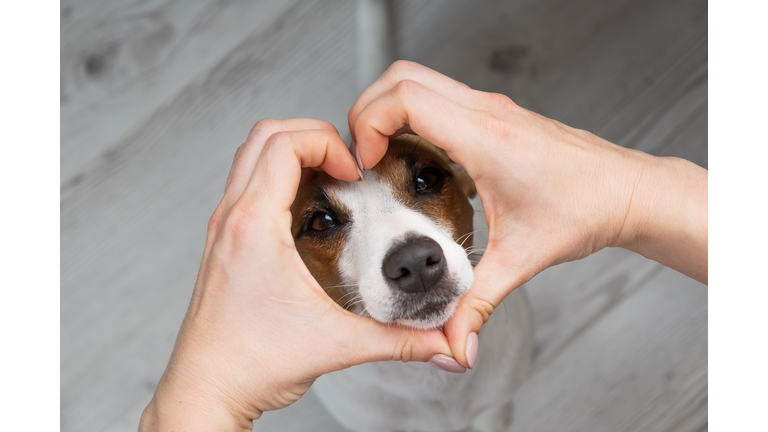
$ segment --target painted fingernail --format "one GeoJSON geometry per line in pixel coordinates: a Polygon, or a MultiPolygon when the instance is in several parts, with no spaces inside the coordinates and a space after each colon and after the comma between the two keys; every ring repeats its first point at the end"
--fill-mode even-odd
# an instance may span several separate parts
{"type": "Polygon", "coordinates": [[[445,371],[455,373],[464,373],[466,369],[459,363],[454,359],[448,356],[441,354],[435,354],[429,361],[429,363],[438,368],[445,371]]]}
{"type": "Polygon", "coordinates": [[[468,335],[465,352],[466,359],[470,369],[472,369],[475,363],[478,352],[479,345],[479,341],[478,334],[473,332],[468,335]]]}
{"type": "Polygon", "coordinates": [[[358,174],[361,181],[363,178],[363,166],[357,145],[355,140],[353,138],[350,143],[350,147],[349,148],[355,160],[357,168],[358,174]]]}

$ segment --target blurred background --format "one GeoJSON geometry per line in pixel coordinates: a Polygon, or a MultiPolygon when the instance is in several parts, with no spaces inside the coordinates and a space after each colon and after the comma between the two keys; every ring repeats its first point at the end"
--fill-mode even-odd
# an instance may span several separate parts
{"type": "MultiPolygon", "coordinates": [[[[167,362],[191,294],[204,244],[207,220],[220,200],[234,153],[254,123],[261,118],[315,117],[332,122],[348,142],[346,115],[362,87],[376,77],[392,58],[416,61],[478,89],[506,94],[521,106],[628,147],[659,155],[683,157],[707,168],[707,2],[703,0],[374,1],[61,0],[61,430],[66,431],[134,431],[167,362]]],[[[707,431],[707,287],[625,250],[605,250],[584,260],[551,268],[526,284],[536,320],[536,372],[517,394],[513,431],[707,431]]],[[[266,431],[344,430],[325,412],[312,391],[286,410],[264,414],[253,430],[266,431]]],[[[477,225],[484,222],[478,201],[477,225]]]]}

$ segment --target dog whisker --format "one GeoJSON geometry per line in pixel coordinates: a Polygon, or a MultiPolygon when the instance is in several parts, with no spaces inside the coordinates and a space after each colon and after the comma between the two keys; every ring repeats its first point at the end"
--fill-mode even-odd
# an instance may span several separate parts
{"type": "Polygon", "coordinates": [[[353,294],[357,294],[359,292],[357,291],[351,291],[346,293],[340,298],[344,298],[345,297],[353,294]]]}
{"type": "Polygon", "coordinates": [[[353,303],[361,299],[362,297],[358,295],[354,295],[356,296],[351,296],[347,298],[346,297],[345,303],[353,303]]]}
{"type": "Polygon", "coordinates": [[[363,298],[361,297],[356,297],[358,298],[351,299],[344,303],[345,308],[346,307],[350,307],[354,306],[363,302],[363,298]]]}
{"type": "Polygon", "coordinates": [[[486,248],[478,247],[469,247],[464,249],[465,251],[465,253],[470,254],[478,252],[483,252],[487,249],[486,248]]]}
{"type": "Polygon", "coordinates": [[[323,287],[324,290],[335,288],[344,287],[355,287],[360,286],[357,284],[339,284],[341,285],[337,285],[331,286],[323,287]]]}
{"type": "Polygon", "coordinates": [[[349,291],[351,292],[347,292],[339,299],[342,299],[350,295],[355,295],[359,293],[359,291],[349,291]]]}
{"type": "Polygon", "coordinates": [[[349,294],[344,294],[343,296],[339,297],[339,300],[337,301],[341,301],[344,300],[345,304],[351,302],[355,300],[351,297],[349,297],[349,294]],[[346,300],[343,299],[346,297],[346,300]]]}
{"type": "Polygon", "coordinates": [[[364,308],[362,312],[358,315],[357,320],[356,318],[355,329],[356,329],[358,323],[361,317],[365,316],[365,314],[367,310],[367,308],[364,308]]]}
{"type": "Polygon", "coordinates": [[[359,304],[363,302],[363,300],[362,296],[357,296],[346,301],[343,306],[345,308],[350,308],[359,304]]]}
{"type": "Polygon", "coordinates": [[[487,228],[482,228],[484,229],[480,229],[474,230],[468,233],[463,235],[456,240],[457,244],[460,241],[462,242],[459,245],[463,247],[463,245],[466,241],[471,235],[480,231],[483,231],[489,229],[487,228]],[[465,240],[461,241],[463,238],[465,240]]]}

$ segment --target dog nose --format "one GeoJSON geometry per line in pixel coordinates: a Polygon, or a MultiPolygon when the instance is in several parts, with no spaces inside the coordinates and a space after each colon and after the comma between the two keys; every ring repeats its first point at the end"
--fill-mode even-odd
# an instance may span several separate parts
{"type": "Polygon", "coordinates": [[[427,292],[445,275],[446,265],[442,249],[436,241],[427,237],[416,237],[394,247],[389,251],[383,261],[382,269],[386,281],[394,288],[409,293],[427,292]]]}

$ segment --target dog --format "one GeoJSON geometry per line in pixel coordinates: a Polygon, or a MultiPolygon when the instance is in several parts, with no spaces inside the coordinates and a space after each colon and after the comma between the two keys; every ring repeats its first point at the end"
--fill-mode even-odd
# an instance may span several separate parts
{"type": "MultiPolygon", "coordinates": [[[[331,298],[344,308],[384,323],[394,323],[418,329],[439,328],[450,318],[458,301],[473,283],[473,268],[466,245],[472,246],[474,210],[469,200],[477,194],[471,177],[441,149],[416,135],[405,134],[389,140],[388,151],[377,165],[364,173],[364,180],[357,182],[341,182],[320,171],[300,188],[292,207],[292,233],[299,253],[310,272],[331,298]]],[[[341,425],[351,430],[368,432],[469,430],[488,432],[506,430],[511,423],[513,394],[530,371],[533,346],[533,328],[529,305],[524,290],[519,288],[505,299],[503,307],[484,326],[480,335],[480,349],[474,368],[461,374],[447,372],[423,363],[378,362],[365,364],[322,376],[313,386],[322,403],[341,425]]]]}

